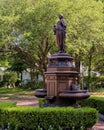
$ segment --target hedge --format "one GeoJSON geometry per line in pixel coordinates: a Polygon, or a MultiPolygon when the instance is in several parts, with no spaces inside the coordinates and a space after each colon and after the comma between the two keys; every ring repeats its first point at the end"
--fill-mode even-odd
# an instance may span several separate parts
{"type": "Polygon", "coordinates": [[[4,126],[6,127],[8,123],[10,124],[11,128],[11,130],[14,130],[15,126],[19,125],[18,126],[18,130],[23,130],[23,128],[27,130],[38,130],[36,129],[40,126],[44,130],[48,130],[51,125],[54,130],[59,130],[59,127],[64,128],[71,128],[74,126],[77,130],[82,126],[86,128],[92,127],[97,121],[98,119],[98,113],[96,109],[92,108],[79,108],[77,109],[69,107],[63,107],[59,108],[59,107],[50,108],[46,107],[48,108],[30,107],[26,107],[26,106],[24,107],[16,107],[0,109],[0,127],[4,126]]]}
{"type": "Polygon", "coordinates": [[[96,108],[100,113],[104,114],[104,97],[90,97],[90,98],[82,100],[83,101],[78,101],[79,104],[83,107],[87,106],[88,107],[96,108]]]}

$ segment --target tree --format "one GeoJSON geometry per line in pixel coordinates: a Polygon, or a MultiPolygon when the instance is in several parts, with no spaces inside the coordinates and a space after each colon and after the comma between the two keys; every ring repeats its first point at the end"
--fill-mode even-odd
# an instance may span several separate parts
{"type": "MultiPolygon", "coordinates": [[[[18,2],[18,4],[12,0],[11,0],[12,6],[16,4],[17,5],[16,9],[14,8],[12,8],[14,14],[13,16],[14,20],[16,17],[16,19],[11,27],[12,29],[11,33],[9,33],[10,41],[11,39],[10,46],[10,50],[11,48],[22,54],[24,58],[28,61],[29,60],[33,66],[37,67],[37,68],[44,76],[44,71],[46,71],[47,67],[47,55],[51,48],[55,45],[55,41],[53,37],[53,33],[52,29],[56,19],[57,14],[59,13],[59,8],[58,10],[59,5],[61,8],[62,4],[59,0],[58,2],[55,0],[53,1],[51,0],[44,2],[42,0],[33,2],[32,6],[28,4],[28,1],[18,2]],[[14,43],[15,45],[11,47],[11,43],[14,43]],[[18,7],[18,11],[17,9],[18,7]],[[19,15],[18,13],[19,11],[19,15]],[[50,15],[49,13],[50,11],[50,15]],[[27,59],[28,57],[28,60],[27,59]]],[[[9,14],[10,18],[12,17],[11,13],[10,15],[9,14]]],[[[9,2],[8,4],[10,4],[9,2]]]]}
{"type": "Polygon", "coordinates": [[[80,60],[81,61],[85,62],[87,66],[88,65],[90,69],[88,70],[91,70],[92,62],[95,55],[95,49],[92,49],[94,45],[95,48],[96,48],[100,45],[99,44],[103,46],[104,45],[103,38],[103,12],[103,6],[102,2],[97,2],[94,0],[78,0],[80,1],[74,0],[63,0],[65,1],[59,0],[35,0],[37,1],[31,0],[26,0],[20,1],[22,0],[14,1],[15,0],[5,1],[1,0],[0,3],[1,8],[0,9],[0,14],[1,22],[0,26],[1,30],[0,31],[1,39],[0,43],[2,44],[5,43],[9,43],[9,49],[14,50],[21,54],[22,56],[22,60],[30,66],[35,69],[36,67],[44,76],[44,71],[46,71],[47,67],[47,56],[49,52],[54,52],[56,49],[56,44],[52,29],[57,20],[57,15],[61,12],[63,13],[67,23],[67,28],[66,47],[67,51],[75,57],[76,57],[76,61],[78,64],[80,60]],[[89,56],[90,54],[91,58],[89,56]],[[90,60],[90,62],[87,61],[90,60]]]}
{"type": "Polygon", "coordinates": [[[104,46],[102,47],[103,46],[98,46],[96,50],[97,52],[97,53],[94,58],[93,61],[94,59],[94,64],[93,62],[94,66],[93,67],[94,71],[96,71],[100,73],[102,75],[104,75],[104,46]]]}
{"type": "Polygon", "coordinates": [[[67,45],[68,51],[72,53],[72,54],[75,58],[77,65],[77,67],[80,68],[80,61],[83,61],[84,65],[87,66],[88,66],[88,70],[89,80],[91,76],[91,71],[94,64],[95,66],[94,62],[95,56],[97,59],[96,55],[98,55],[99,46],[102,47],[100,46],[104,47],[104,33],[103,28],[104,30],[103,17],[103,6],[102,2],[98,2],[91,0],[93,1],[87,0],[88,1],[84,0],[85,1],[80,0],[78,1],[72,1],[75,3],[69,10],[71,11],[68,11],[70,16],[70,22],[67,24],[69,25],[67,37],[67,43],[70,42],[67,45]],[[79,64],[79,67],[78,66],[79,64]]]}
{"type": "Polygon", "coordinates": [[[18,76],[18,78],[20,78],[22,82],[22,73],[25,69],[26,71],[27,66],[20,61],[16,61],[18,60],[14,61],[13,64],[12,62],[9,68],[8,69],[8,70],[16,72],[18,76]]]}

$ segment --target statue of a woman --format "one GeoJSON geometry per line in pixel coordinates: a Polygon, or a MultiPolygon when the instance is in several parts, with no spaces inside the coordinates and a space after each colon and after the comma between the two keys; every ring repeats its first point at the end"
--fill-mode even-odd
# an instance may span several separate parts
{"type": "Polygon", "coordinates": [[[58,43],[58,48],[59,50],[58,51],[62,53],[63,52],[64,52],[65,36],[66,34],[66,23],[63,18],[63,15],[61,14],[59,14],[59,22],[58,20],[56,27],[55,25],[53,30],[55,35],[56,35],[57,45],[58,43]]]}

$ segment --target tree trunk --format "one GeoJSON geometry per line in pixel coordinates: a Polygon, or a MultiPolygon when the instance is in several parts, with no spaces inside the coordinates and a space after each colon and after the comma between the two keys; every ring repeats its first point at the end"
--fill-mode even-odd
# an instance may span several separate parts
{"type": "Polygon", "coordinates": [[[43,87],[46,88],[46,86],[45,75],[43,73],[43,87]]]}
{"type": "Polygon", "coordinates": [[[34,69],[30,69],[30,75],[31,81],[37,80],[35,78],[35,74],[34,69]]]}
{"type": "Polygon", "coordinates": [[[20,78],[22,82],[23,79],[22,72],[20,72],[20,78]]]}
{"type": "Polygon", "coordinates": [[[95,50],[95,46],[94,43],[90,49],[88,57],[88,89],[91,89],[91,77],[92,63],[93,55],[95,50]]]}
{"type": "Polygon", "coordinates": [[[91,88],[90,84],[91,86],[91,72],[92,60],[92,53],[91,55],[90,53],[89,57],[88,61],[89,59],[88,64],[89,62],[88,67],[88,83],[87,86],[88,84],[88,89],[92,89],[91,88]]]}
{"type": "Polygon", "coordinates": [[[88,72],[88,76],[90,80],[91,77],[91,66],[92,60],[92,56],[90,56],[89,59],[88,72]]]}
{"type": "Polygon", "coordinates": [[[76,53],[75,55],[75,67],[76,67],[78,72],[80,73],[80,60],[78,55],[76,53]]]}
{"type": "MultiPolygon", "coordinates": [[[[75,67],[76,67],[79,74],[80,74],[80,60],[78,55],[75,55],[75,67]]],[[[80,77],[78,75],[78,81],[77,79],[78,85],[80,81],[80,77]]]]}

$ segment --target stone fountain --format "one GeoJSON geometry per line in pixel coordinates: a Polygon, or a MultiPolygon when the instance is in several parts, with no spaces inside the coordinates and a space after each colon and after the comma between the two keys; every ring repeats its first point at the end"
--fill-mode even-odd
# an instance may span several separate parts
{"type": "Polygon", "coordinates": [[[81,106],[77,104],[76,101],[79,100],[87,98],[91,95],[90,94],[87,90],[80,90],[78,87],[77,82],[79,75],[79,74],[76,67],[73,64],[73,59],[70,55],[65,52],[64,47],[65,41],[65,37],[66,31],[65,33],[66,28],[66,24],[64,20],[63,21],[63,16],[61,13],[59,16],[59,21],[58,21],[56,26],[54,26],[54,29],[53,29],[56,36],[58,47],[58,52],[48,57],[49,61],[48,68],[47,66],[47,71],[43,74],[45,74],[45,84],[46,84],[45,88],[41,89],[37,89],[35,93],[35,96],[41,98],[45,98],[46,103],[44,104],[47,106],[70,106],[79,107],[81,106]]]}

